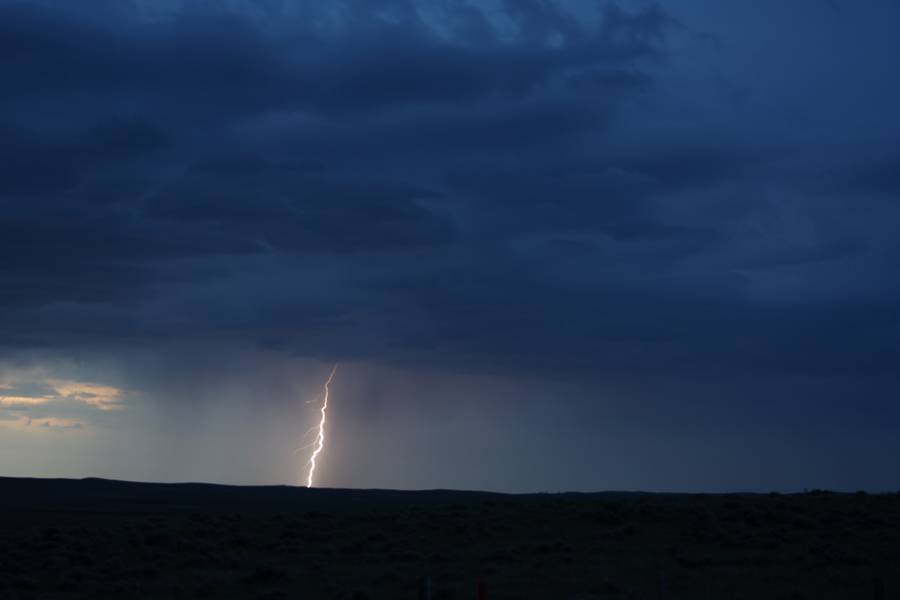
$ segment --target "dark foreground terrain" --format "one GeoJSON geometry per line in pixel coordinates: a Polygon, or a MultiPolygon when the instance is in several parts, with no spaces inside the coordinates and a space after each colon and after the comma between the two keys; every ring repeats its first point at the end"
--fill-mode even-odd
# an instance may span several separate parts
{"type": "Polygon", "coordinates": [[[476,598],[477,585],[483,581],[487,599],[698,598],[847,599],[900,598],[900,494],[875,495],[817,492],[795,495],[675,495],[606,493],[514,496],[446,491],[410,492],[305,489],[285,487],[234,487],[192,484],[165,485],[93,480],[0,479],[0,598],[242,598],[265,599],[418,598],[420,578],[429,578],[432,599],[476,598]]]}

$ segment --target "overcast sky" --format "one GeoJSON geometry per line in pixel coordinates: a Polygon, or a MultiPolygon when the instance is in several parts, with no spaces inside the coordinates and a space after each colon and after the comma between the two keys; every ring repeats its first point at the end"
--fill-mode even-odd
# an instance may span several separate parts
{"type": "Polygon", "coordinates": [[[661,2],[570,0],[233,0],[218,2],[175,0],[0,0],[0,474],[246,483],[300,483],[317,415],[320,389],[333,364],[338,363],[318,484],[343,487],[476,488],[508,491],[635,489],[655,490],[899,489],[900,442],[900,5],[894,0],[674,0],[661,2]]]}

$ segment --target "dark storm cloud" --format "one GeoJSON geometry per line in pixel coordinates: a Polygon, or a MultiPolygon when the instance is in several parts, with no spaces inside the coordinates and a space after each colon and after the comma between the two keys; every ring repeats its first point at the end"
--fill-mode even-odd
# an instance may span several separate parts
{"type": "MultiPolygon", "coordinates": [[[[666,16],[656,8],[633,15],[614,9],[607,10],[601,31],[585,30],[578,21],[551,4],[521,2],[507,5],[508,15],[520,28],[513,43],[500,43],[497,33],[487,26],[484,37],[471,44],[459,39],[444,40],[409,6],[386,17],[374,4],[343,5],[345,18],[332,27],[318,26],[316,20],[331,9],[306,7],[284,31],[272,33],[242,14],[188,6],[172,18],[150,24],[130,20],[115,24],[59,9],[54,12],[26,2],[2,6],[1,50],[10,58],[4,66],[4,77],[19,89],[4,102],[13,108],[28,100],[43,101],[47,94],[83,97],[99,93],[111,95],[110,102],[130,100],[134,105],[149,109],[149,101],[163,102],[162,110],[192,114],[221,115],[290,108],[342,114],[433,103],[459,103],[496,95],[515,100],[558,79],[580,75],[602,77],[605,69],[659,53],[658,42],[667,24],[666,16]],[[552,33],[563,37],[558,47],[547,48],[545,38],[552,33]]],[[[633,84],[633,79],[613,77],[599,88],[633,84]]]]}
{"type": "Polygon", "coordinates": [[[834,152],[802,138],[785,143],[768,133],[781,127],[736,72],[705,80],[680,63],[687,50],[710,53],[666,7],[585,6],[533,0],[479,3],[388,1],[234,3],[227,9],[187,1],[153,13],[141,2],[75,8],[65,2],[0,2],[0,80],[3,84],[0,156],[0,343],[56,345],[164,338],[238,338],[306,356],[379,358],[387,361],[521,372],[675,368],[758,371],[888,371],[897,355],[897,286],[882,284],[900,253],[887,225],[897,222],[897,210],[883,201],[897,190],[891,156],[881,141],[865,142],[870,162],[835,167],[834,152]],[[863,215],[848,208],[857,195],[882,199],[863,215]],[[825,172],[834,184],[821,199],[809,176],[825,172]],[[741,103],[715,99],[745,89],[741,103]]]}
{"type": "Polygon", "coordinates": [[[852,194],[862,194],[889,198],[895,201],[900,197],[900,156],[877,156],[860,164],[858,164],[847,173],[843,173],[843,180],[839,182],[839,187],[843,188],[842,192],[852,194]]]}

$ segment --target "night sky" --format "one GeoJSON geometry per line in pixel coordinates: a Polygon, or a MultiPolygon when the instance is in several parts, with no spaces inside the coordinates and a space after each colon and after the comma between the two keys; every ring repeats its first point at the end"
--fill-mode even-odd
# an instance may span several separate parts
{"type": "Polygon", "coordinates": [[[520,491],[639,489],[655,491],[894,490],[900,486],[900,6],[895,0],[673,0],[661,2],[574,0],[91,0],[0,1],[0,475],[112,477],[129,480],[299,484],[304,478],[306,431],[317,422],[319,389],[337,362],[319,484],[342,487],[457,488],[520,491]]]}

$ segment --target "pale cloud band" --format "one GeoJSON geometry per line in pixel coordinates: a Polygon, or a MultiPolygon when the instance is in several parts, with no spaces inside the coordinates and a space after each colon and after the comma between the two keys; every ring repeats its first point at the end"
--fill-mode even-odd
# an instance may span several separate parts
{"type": "Polygon", "coordinates": [[[62,429],[72,430],[83,429],[91,423],[91,413],[97,411],[115,411],[124,409],[124,391],[113,386],[99,383],[52,377],[44,370],[27,370],[20,372],[10,372],[0,373],[0,427],[34,431],[62,429]]]}

